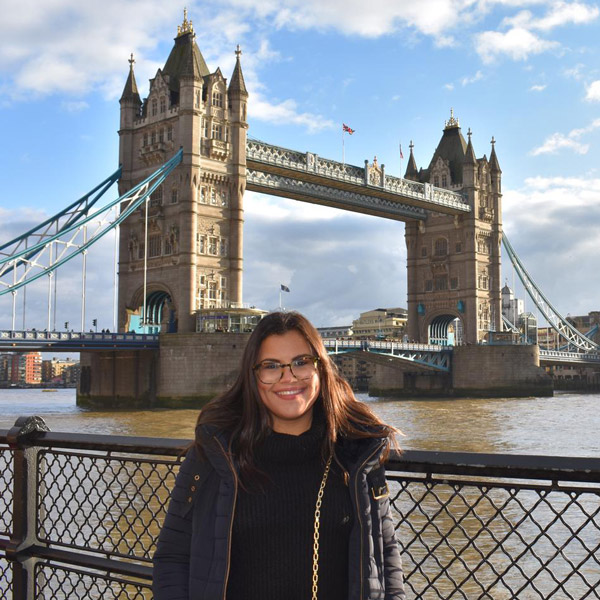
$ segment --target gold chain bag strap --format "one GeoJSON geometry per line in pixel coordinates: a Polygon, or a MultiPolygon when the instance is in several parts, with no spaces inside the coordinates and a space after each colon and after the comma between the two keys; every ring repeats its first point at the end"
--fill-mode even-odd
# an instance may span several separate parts
{"type": "Polygon", "coordinates": [[[330,454],[324,470],[323,478],[319,489],[315,508],[314,523],[313,546],[313,565],[312,588],[312,600],[318,600],[318,570],[319,548],[319,540],[320,514],[323,495],[329,472],[333,456],[333,454],[330,454]]]}

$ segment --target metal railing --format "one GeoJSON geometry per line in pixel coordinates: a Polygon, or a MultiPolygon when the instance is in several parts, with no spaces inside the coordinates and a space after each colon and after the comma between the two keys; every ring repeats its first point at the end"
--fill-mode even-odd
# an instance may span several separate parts
{"type": "MultiPolygon", "coordinates": [[[[397,533],[402,549],[408,599],[486,598],[569,599],[600,598],[600,459],[408,451],[392,457],[387,466],[391,500],[397,521],[397,533]]],[[[151,558],[186,440],[178,440],[45,432],[43,421],[20,418],[13,429],[0,432],[0,600],[109,598],[151,599],[151,558]]]]}

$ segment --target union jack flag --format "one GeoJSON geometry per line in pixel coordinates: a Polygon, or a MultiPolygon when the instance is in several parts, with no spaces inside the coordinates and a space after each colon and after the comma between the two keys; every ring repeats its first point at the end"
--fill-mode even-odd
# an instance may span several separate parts
{"type": "Polygon", "coordinates": [[[343,132],[346,132],[350,134],[351,136],[355,131],[355,130],[351,128],[344,123],[343,124],[343,132]]]}

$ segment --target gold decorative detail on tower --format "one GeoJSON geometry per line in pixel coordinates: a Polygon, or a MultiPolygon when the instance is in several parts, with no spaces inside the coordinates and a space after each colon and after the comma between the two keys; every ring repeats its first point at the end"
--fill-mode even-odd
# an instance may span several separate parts
{"type": "Polygon", "coordinates": [[[238,44],[236,48],[235,54],[237,59],[239,59],[242,54],[242,51],[240,45],[238,44]]]}
{"type": "Polygon", "coordinates": [[[135,62],[136,62],[134,58],[134,54],[132,52],[128,61],[130,65],[130,70],[133,71],[133,66],[135,62]]]}
{"type": "Polygon", "coordinates": [[[184,17],[182,25],[177,27],[177,37],[190,33],[194,35],[194,31],[192,21],[187,19],[187,8],[184,8],[184,17]]]}
{"type": "Polygon", "coordinates": [[[455,128],[461,126],[459,125],[459,121],[456,117],[455,119],[453,112],[453,108],[451,108],[450,111],[450,119],[447,121],[445,121],[445,129],[455,128]]]}

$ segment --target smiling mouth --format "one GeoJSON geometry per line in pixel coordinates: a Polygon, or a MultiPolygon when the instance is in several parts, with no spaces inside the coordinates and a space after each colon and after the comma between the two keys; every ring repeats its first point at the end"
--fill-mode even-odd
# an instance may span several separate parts
{"type": "Polygon", "coordinates": [[[300,389],[293,389],[291,390],[285,390],[276,392],[277,395],[284,396],[291,396],[300,394],[304,390],[300,389]]]}

